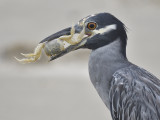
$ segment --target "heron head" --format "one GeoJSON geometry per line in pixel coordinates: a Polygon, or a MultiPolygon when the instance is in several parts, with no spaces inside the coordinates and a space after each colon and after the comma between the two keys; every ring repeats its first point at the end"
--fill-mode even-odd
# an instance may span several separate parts
{"type": "MultiPolygon", "coordinates": [[[[76,50],[82,48],[86,48],[94,50],[98,48],[102,47],[111,43],[117,39],[118,38],[120,38],[122,46],[123,46],[125,51],[127,40],[126,30],[124,25],[122,22],[112,15],[108,13],[100,13],[98,14],[90,15],[82,19],[76,24],[74,25],[75,33],[76,34],[81,34],[82,31],[84,31],[84,35],[85,34],[81,40],[77,43],[68,47],[63,51],[55,56],[53,56],[52,55],[51,60],[53,60],[64,55],[65,54],[70,52],[71,51],[76,50]]],[[[41,42],[54,40],[55,39],[65,35],[70,35],[71,27],[69,27],[50,36],[42,41],[41,42]]]]}

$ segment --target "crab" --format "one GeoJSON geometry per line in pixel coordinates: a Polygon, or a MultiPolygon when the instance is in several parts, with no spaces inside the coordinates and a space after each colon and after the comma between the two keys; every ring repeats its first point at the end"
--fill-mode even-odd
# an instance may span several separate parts
{"type": "Polygon", "coordinates": [[[73,25],[70,31],[70,35],[68,35],[60,36],[58,39],[50,41],[39,43],[37,47],[35,48],[34,53],[26,54],[21,53],[21,55],[22,55],[26,58],[20,59],[19,59],[15,57],[15,59],[21,63],[28,63],[35,62],[40,58],[42,51],[43,48],[47,56],[54,56],[64,50],[65,50],[65,42],[71,45],[74,45],[78,43],[82,40],[84,35],[85,35],[85,27],[83,27],[83,29],[79,35],[78,35],[77,39],[74,39],[73,37],[75,33],[75,29],[73,25]]]}
{"type": "Polygon", "coordinates": [[[75,33],[75,29],[73,25],[71,31],[71,35],[65,35],[58,38],[61,40],[63,40],[72,45],[74,45],[78,43],[82,40],[84,35],[85,35],[85,28],[83,23],[83,30],[81,32],[78,36],[77,40],[76,41],[73,37],[75,33]]]}

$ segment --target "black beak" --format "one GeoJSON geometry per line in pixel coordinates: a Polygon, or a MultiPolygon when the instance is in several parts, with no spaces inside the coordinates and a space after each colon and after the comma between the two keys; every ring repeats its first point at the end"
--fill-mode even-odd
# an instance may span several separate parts
{"type": "MultiPolygon", "coordinates": [[[[85,43],[86,39],[82,39],[81,42],[78,43],[78,44],[67,46],[69,47],[65,48],[66,49],[57,54],[53,56],[51,56],[50,61],[55,60],[55,59],[60,57],[74,50],[76,50],[80,48],[82,48],[85,43]]],[[[55,33],[41,41],[40,43],[47,42],[54,40],[62,36],[66,35],[70,35],[71,27],[64,29],[56,33],[55,33]]],[[[75,29],[75,33],[81,34],[79,33],[83,30],[83,26],[80,26],[76,24],[74,27],[75,29]]]]}
{"type": "Polygon", "coordinates": [[[71,27],[69,27],[67,28],[62,30],[58,32],[53,34],[46,38],[41,41],[40,43],[52,41],[53,40],[60,37],[61,36],[65,35],[69,35],[70,33],[71,27]]]}

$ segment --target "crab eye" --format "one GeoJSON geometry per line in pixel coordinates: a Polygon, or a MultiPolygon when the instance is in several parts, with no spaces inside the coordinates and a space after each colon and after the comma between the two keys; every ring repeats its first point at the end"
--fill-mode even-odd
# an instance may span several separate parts
{"type": "Polygon", "coordinates": [[[94,30],[97,26],[97,24],[93,22],[89,22],[91,23],[88,23],[87,28],[91,30],[94,30]]]}

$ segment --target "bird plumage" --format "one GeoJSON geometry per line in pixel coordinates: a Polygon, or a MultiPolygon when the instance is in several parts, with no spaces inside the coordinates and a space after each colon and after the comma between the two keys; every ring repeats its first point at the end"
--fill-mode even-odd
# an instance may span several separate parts
{"type": "MultiPolygon", "coordinates": [[[[128,61],[126,54],[127,37],[125,25],[122,22],[112,15],[108,13],[98,13],[100,14],[91,15],[86,17],[81,20],[74,26],[76,33],[81,33],[81,31],[85,31],[85,35],[87,35],[81,42],[71,46],[55,56],[50,59],[52,60],[62,56],[67,53],[73,50],[76,50],[80,48],[87,48],[92,50],[89,61],[89,72],[90,78],[93,84],[99,95],[102,99],[104,103],[110,110],[113,120],[160,120],[160,80],[145,70],[135,65],[128,61]]],[[[70,34],[70,28],[68,28],[56,33],[42,41],[49,41],[58,37],[65,34],[70,34]]]]}
{"type": "Polygon", "coordinates": [[[119,37],[118,39],[111,43],[111,44],[104,46],[92,51],[90,55],[89,64],[89,73],[91,81],[102,99],[106,106],[109,108],[109,95],[110,87],[112,79],[112,75],[119,69],[127,66],[130,64],[126,58],[121,52],[121,41],[119,37]]]}
{"type": "Polygon", "coordinates": [[[133,64],[126,59],[120,51],[120,40],[118,39],[112,43],[106,46],[93,50],[90,56],[89,65],[89,71],[91,80],[98,93],[102,99],[105,104],[110,110],[113,120],[159,120],[160,118],[160,80],[145,70],[133,64]]]}
{"type": "Polygon", "coordinates": [[[113,120],[159,120],[160,118],[160,81],[154,76],[150,73],[143,69],[135,65],[132,64],[124,68],[120,69],[113,74],[110,91],[109,93],[110,105],[110,109],[113,120]]]}
{"type": "MultiPolygon", "coordinates": [[[[89,71],[91,80],[97,91],[105,104],[110,110],[113,120],[160,120],[160,80],[145,70],[133,64],[127,60],[125,53],[126,43],[127,39],[126,34],[123,34],[125,30],[124,24],[115,19],[120,27],[118,30],[109,32],[108,34],[104,34],[107,36],[105,39],[110,39],[111,41],[110,43],[104,46],[100,47],[96,49],[92,49],[89,62],[89,71]],[[117,36],[117,38],[111,38],[113,37],[117,36]],[[109,38],[108,36],[113,36],[109,38]]],[[[98,40],[101,41],[101,39],[98,40]]],[[[110,20],[112,19],[107,19],[110,20]]]]}

